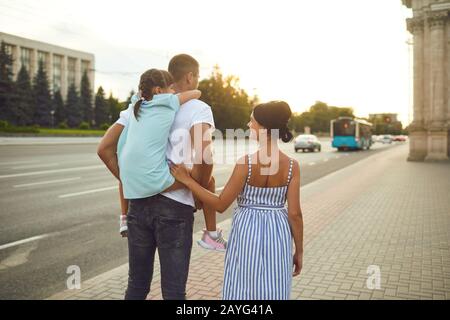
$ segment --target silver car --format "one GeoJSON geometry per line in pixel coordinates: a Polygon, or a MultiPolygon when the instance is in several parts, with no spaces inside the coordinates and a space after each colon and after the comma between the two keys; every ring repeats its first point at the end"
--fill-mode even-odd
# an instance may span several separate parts
{"type": "Polygon", "coordinates": [[[299,152],[297,151],[300,150],[305,151],[306,150],[314,152],[316,149],[319,153],[321,150],[321,144],[317,137],[313,135],[312,135],[302,134],[304,135],[300,135],[295,138],[294,143],[295,152],[299,152]]]}
{"type": "Polygon", "coordinates": [[[390,135],[385,135],[381,138],[380,142],[384,144],[391,144],[393,140],[392,136],[390,135]]]}

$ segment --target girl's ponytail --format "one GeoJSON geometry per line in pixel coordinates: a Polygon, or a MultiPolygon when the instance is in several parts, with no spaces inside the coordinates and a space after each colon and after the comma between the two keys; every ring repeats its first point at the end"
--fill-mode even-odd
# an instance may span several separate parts
{"type": "Polygon", "coordinates": [[[137,121],[139,116],[139,112],[142,105],[143,101],[148,101],[152,100],[154,93],[154,88],[157,87],[166,88],[172,84],[173,84],[173,79],[171,75],[167,71],[155,69],[150,69],[142,74],[140,80],[139,86],[140,98],[134,105],[134,115],[137,121]]]}
{"type": "Polygon", "coordinates": [[[138,100],[134,105],[134,115],[137,120],[138,118],[138,117],[141,105],[142,105],[142,98],[138,100]]]}

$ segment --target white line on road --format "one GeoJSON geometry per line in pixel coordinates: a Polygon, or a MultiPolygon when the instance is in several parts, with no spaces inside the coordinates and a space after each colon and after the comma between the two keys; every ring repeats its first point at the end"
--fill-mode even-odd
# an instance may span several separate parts
{"type": "Polygon", "coordinates": [[[71,168],[59,169],[51,170],[39,171],[23,173],[18,174],[4,175],[0,175],[0,179],[6,178],[23,177],[25,176],[40,175],[55,173],[67,172],[76,171],[90,170],[94,169],[105,168],[105,166],[103,165],[96,165],[94,166],[77,167],[71,168]]]}
{"type": "Polygon", "coordinates": [[[329,160],[330,159],[327,158],[323,159],[324,162],[328,162],[329,160]]]}
{"type": "Polygon", "coordinates": [[[65,182],[77,180],[82,178],[80,177],[73,177],[75,178],[70,178],[64,179],[54,180],[38,182],[25,184],[15,185],[12,187],[17,188],[26,187],[40,185],[55,183],[65,182]]]}
{"type": "Polygon", "coordinates": [[[10,165],[25,164],[38,163],[39,161],[34,160],[32,161],[22,161],[6,162],[0,162],[0,165],[10,165]]]}
{"type": "Polygon", "coordinates": [[[221,191],[224,189],[224,185],[223,187],[216,188],[216,192],[221,191]]]}
{"type": "Polygon", "coordinates": [[[33,165],[17,166],[10,168],[16,170],[22,169],[26,169],[39,168],[48,167],[57,166],[60,164],[58,163],[48,163],[44,164],[35,164],[33,165]]]}
{"type": "Polygon", "coordinates": [[[0,246],[0,250],[3,250],[12,247],[27,243],[34,241],[40,240],[52,236],[59,234],[61,232],[53,232],[55,233],[50,233],[32,237],[25,239],[9,243],[5,244],[0,246]]]}
{"type": "Polygon", "coordinates": [[[89,190],[81,192],[68,194],[60,195],[59,194],[58,198],[66,198],[78,196],[94,193],[113,190],[116,189],[118,189],[118,186],[112,186],[114,187],[109,187],[97,189],[89,190]]]}
{"type": "Polygon", "coordinates": [[[316,164],[315,162],[312,162],[307,164],[310,166],[312,166],[316,164]]]}

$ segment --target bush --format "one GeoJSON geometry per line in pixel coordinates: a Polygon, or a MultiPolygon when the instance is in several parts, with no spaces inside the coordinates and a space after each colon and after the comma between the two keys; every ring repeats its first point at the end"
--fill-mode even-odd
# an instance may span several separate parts
{"type": "Polygon", "coordinates": [[[107,130],[108,129],[110,125],[106,123],[103,123],[100,127],[101,130],[107,130]]]}
{"type": "Polygon", "coordinates": [[[9,125],[8,121],[4,120],[0,120],[0,129],[7,129],[5,128],[9,127],[9,125]]]}
{"type": "Polygon", "coordinates": [[[64,122],[60,122],[58,125],[58,128],[61,129],[68,129],[69,127],[66,121],[62,121],[64,122]]]}
{"type": "Polygon", "coordinates": [[[85,122],[81,122],[79,126],[79,129],[83,130],[87,130],[91,128],[90,127],[89,123],[85,122]]]}

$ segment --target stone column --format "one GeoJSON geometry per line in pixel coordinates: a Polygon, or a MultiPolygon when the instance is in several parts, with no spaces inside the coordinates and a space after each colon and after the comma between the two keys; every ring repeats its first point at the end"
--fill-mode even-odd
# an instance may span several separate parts
{"type": "Polygon", "coordinates": [[[414,60],[413,64],[414,74],[413,80],[414,85],[413,112],[413,121],[411,126],[418,128],[423,129],[424,123],[424,103],[423,99],[424,81],[424,49],[423,45],[424,35],[424,20],[421,18],[412,18],[407,20],[408,29],[413,35],[413,54],[414,60]]]}
{"type": "Polygon", "coordinates": [[[439,160],[448,160],[448,130],[446,124],[447,109],[445,104],[446,100],[446,72],[445,67],[446,51],[445,49],[446,45],[445,30],[448,17],[448,10],[444,10],[429,13],[427,19],[428,25],[430,29],[430,44],[431,48],[430,67],[430,84],[429,84],[431,108],[431,122],[428,130],[428,148],[426,160],[434,161],[439,160]]]}
{"type": "Polygon", "coordinates": [[[431,119],[430,128],[437,129],[442,129],[446,119],[444,102],[445,100],[445,47],[446,43],[445,34],[445,29],[447,17],[447,11],[439,12],[431,13],[428,17],[428,23],[430,28],[431,52],[430,67],[431,77],[430,85],[431,111],[431,119]]]}
{"type": "Polygon", "coordinates": [[[53,79],[53,58],[53,54],[54,53],[50,52],[48,54],[47,64],[46,66],[47,76],[49,83],[49,88],[52,93],[53,93],[54,86],[53,79]]]}
{"type": "Polygon", "coordinates": [[[29,68],[31,69],[29,73],[30,73],[30,78],[33,79],[36,75],[38,71],[38,65],[39,67],[38,58],[38,51],[35,49],[33,49],[31,53],[30,62],[31,67],[29,68]]]}
{"type": "Polygon", "coordinates": [[[62,58],[61,75],[61,94],[64,101],[66,101],[68,89],[68,78],[67,80],[68,74],[67,70],[68,62],[68,58],[65,54],[62,58]]]}
{"type": "Polygon", "coordinates": [[[76,60],[75,67],[75,86],[79,91],[81,87],[81,80],[82,76],[81,67],[81,61],[78,57],[76,60]]]}
{"type": "Polygon", "coordinates": [[[427,152],[427,143],[426,132],[424,128],[425,123],[424,118],[425,113],[424,106],[424,25],[424,21],[422,17],[416,17],[408,19],[407,20],[408,31],[412,33],[414,42],[413,53],[414,60],[413,65],[414,80],[413,111],[413,121],[409,127],[410,137],[410,150],[408,158],[409,161],[423,161],[427,152]]]}
{"type": "Polygon", "coordinates": [[[21,67],[21,51],[20,46],[16,45],[12,45],[11,52],[13,60],[13,65],[12,69],[13,75],[14,80],[16,80],[21,67]]]}

